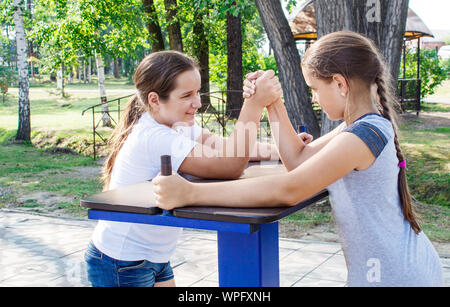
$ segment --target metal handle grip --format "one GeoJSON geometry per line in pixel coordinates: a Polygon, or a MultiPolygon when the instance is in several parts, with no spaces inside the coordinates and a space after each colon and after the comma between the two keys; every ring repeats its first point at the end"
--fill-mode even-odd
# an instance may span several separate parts
{"type": "Polygon", "coordinates": [[[172,175],[172,171],[171,156],[169,155],[164,155],[162,156],[161,157],[161,175],[164,176],[168,176],[172,175]]]}

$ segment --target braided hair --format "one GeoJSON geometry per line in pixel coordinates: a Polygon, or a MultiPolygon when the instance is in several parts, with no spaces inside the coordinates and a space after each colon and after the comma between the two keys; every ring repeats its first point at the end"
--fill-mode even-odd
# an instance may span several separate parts
{"type": "MultiPolygon", "coordinates": [[[[401,149],[398,138],[398,129],[396,123],[396,118],[397,113],[393,106],[398,105],[398,101],[393,94],[393,91],[390,85],[392,84],[391,80],[391,76],[384,64],[383,72],[374,79],[377,86],[377,93],[379,98],[380,110],[383,116],[392,123],[394,131],[394,141],[397,157],[399,161],[404,161],[405,157],[401,149]]],[[[409,221],[412,228],[417,234],[421,231],[421,228],[418,221],[419,219],[412,206],[412,200],[407,181],[406,172],[406,168],[399,168],[398,181],[398,189],[400,200],[402,206],[404,217],[409,221]]]]}

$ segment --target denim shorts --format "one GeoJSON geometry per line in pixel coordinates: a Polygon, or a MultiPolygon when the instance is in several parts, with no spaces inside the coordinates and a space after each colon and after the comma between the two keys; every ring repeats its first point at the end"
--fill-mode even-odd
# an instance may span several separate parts
{"type": "Polygon", "coordinates": [[[155,283],[160,282],[167,281],[174,278],[173,272],[170,263],[153,263],[146,260],[136,261],[125,261],[117,260],[108,256],[97,249],[91,241],[85,253],[85,259],[87,266],[87,273],[88,279],[93,287],[153,287],[155,283]]]}

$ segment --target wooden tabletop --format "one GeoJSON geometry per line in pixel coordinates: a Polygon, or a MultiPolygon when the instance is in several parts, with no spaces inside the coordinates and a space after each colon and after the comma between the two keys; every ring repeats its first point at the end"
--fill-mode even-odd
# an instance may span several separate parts
{"type": "MultiPolygon", "coordinates": [[[[171,214],[176,217],[191,218],[196,219],[242,223],[257,224],[263,224],[273,222],[285,217],[314,203],[327,196],[328,192],[324,190],[310,198],[292,207],[254,208],[248,209],[241,208],[193,206],[174,209],[171,214]]],[[[81,206],[91,209],[107,211],[125,212],[143,214],[161,214],[163,211],[155,206],[155,201],[153,197],[153,185],[150,181],[100,193],[81,200],[81,206]]],[[[238,180],[263,176],[286,173],[286,169],[282,164],[276,161],[269,162],[251,162],[240,178],[238,180]]],[[[211,180],[198,178],[190,176],[184,176],[190,181],[202,183],[222,181],[223,180],[211,180]]]]}

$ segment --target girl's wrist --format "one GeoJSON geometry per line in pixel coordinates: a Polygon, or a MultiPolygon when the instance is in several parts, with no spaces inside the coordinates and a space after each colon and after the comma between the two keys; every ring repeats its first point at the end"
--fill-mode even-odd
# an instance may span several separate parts
{"type": "Polygon", "coordinates": [[[264,106],[262,106],[255,102],[255,101],[245,99],[243,107],[244,107],[251,110],[251,111],[256,112],[262,112],[264,110],[264,106]]]}
{"type": "Polygon", "coordinates": [[[279,99],[275,101],[275,102],[270,105],[266,107],[268,111],[275,109],[280,106],[284,105],[284,104],[281,98],[279,98],[279,99]]]}
{"type": "Polygon", "coordinates": [[[199,190],[199,185],[200,184],[196,183],[189,182],[190,186],[191,184],[190,191],[187,196],[187,203],[186,205],[190,206],[194,205],[198,205],[200,200],[201,193],[199,190]]]}

